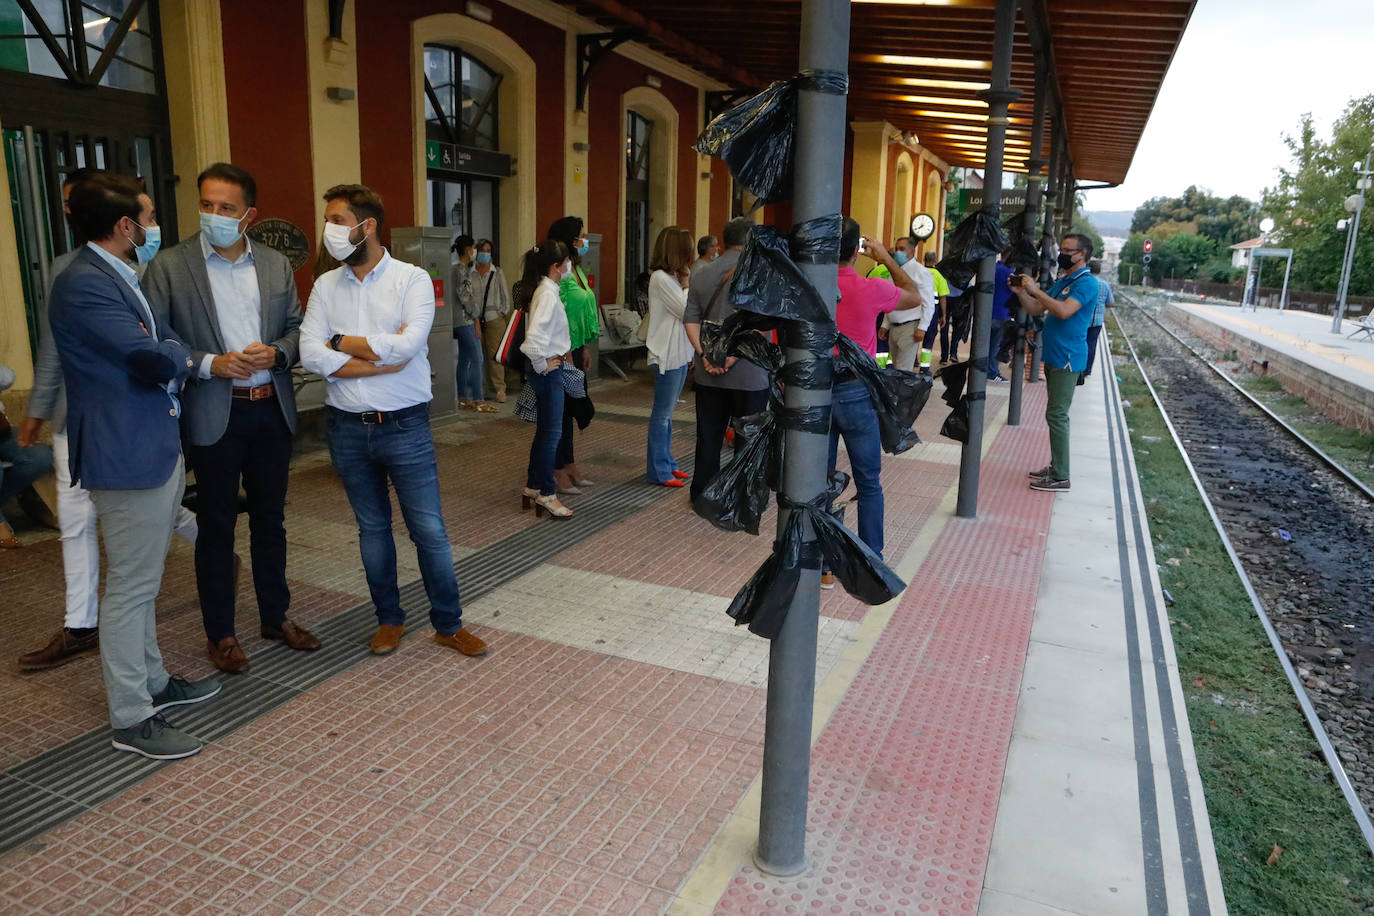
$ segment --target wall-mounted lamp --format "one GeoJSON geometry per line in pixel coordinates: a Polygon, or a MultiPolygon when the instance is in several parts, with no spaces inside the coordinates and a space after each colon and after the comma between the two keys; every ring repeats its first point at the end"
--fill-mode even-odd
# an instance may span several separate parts
{"type": "Polygon", "coordinates": [[[339,102],[352,101],[356,98],[356,93],[354,89],[345,87],[335,87],[331,86],[326,88],[326,95],[328,99],[339,102]]]}
{"type": "Polygon", "coordinates": [[[648,86],[656,89],[661,88],[662,82],[658,77],[651,75],[647,75],[645,81],[648,86]]]}
{"type": "Polygon", "coordinates": [[[491,9],[478,3],[472,2],[468,2],[465,7],[467,15],[485,23],[491,23],[493,16],[491,9]]]}
{"type": "Polygon", "coordinates": [[[572,144],[573,150],[577,152],[588,152],[590,149],[590,144],[587,142],[581,141],[577,141],[572,144]]]}

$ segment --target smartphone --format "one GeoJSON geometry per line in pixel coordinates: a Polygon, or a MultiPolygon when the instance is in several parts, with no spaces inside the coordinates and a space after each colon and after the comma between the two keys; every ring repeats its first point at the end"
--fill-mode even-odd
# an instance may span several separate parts
{"type": "Polygon", "coordinates": [[[1023,286],[1024,280],[1024,275],[1017,273],[1019,274],[1014,274],[1010,277],[1008,279],[1009,286],[1014,288],[1023,286]]]}
{"type": "Polygon", "coordinates": [[[858,253],[863,254],[867,253],[868,238],[860,236],[859,242],[858,253]]]}

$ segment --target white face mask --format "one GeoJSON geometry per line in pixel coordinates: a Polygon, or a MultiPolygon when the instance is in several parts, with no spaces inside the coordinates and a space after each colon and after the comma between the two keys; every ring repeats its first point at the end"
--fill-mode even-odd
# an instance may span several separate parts
{"type": "Polygon", "coordinates": [[[572,268],[571,261],[567,259],[560,267],[559,275],[560,281],[568,278],[572,273],[572,268]]]}
{"type": "Polygon", "coordinates": [[[355,252],[367,237],[366,233],[358,242],[351,241],[351,233],[354,228],[333,223],[324,223],[323,242],[330,255],[340,261],[344,261],[355,252]]]}

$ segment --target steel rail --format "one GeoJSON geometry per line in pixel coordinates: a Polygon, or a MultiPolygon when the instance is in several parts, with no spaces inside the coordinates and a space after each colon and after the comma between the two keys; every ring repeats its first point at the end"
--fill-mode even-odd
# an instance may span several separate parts
{"type": "Polygon", "coordinates": [[[1306,449],[1312,453],[1349,484],[1358,490],[1370,501],[1374,503],[1374,490],[1354,475],[1317,445],[1289,424],[1219,368],[1131,297],[1120,293],[1119,296],[1171,337],[1245,398],[1255,407],[1261,411],[1306,449]]]}
{"type": "Polygon", "coordinates": [[[1306,720],[1372,854],[1374,854],[1374,826],[1362,801],[1356,792],[1309,696],[1290,660],[1279,636],[1239,557],[1165,408],[1147,374],[1128,333],[1118,319],[1117,327],[1179,453],[1183,460],[1221,541],[1262,625],[1306,720]]]}

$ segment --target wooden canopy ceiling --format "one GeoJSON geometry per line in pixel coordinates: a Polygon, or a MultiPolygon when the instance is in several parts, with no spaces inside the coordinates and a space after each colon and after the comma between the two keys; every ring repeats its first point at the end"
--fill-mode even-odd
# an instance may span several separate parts
{"type": "MultiPolygon", "coordinates": [[[[1062,102],[1062,125],[1054,116],[1053,102],[1047,110],[1045,158],[1057,131],[1064,131],[1076,179],[1120,183],[1126,175],[1170,63],[1191,15],[1195,0],[1022,0],[1013,55],[1012,86],[1024,93],[1011,107],[1006,168],[1025,172],[1028,158],[1036,62],[1031,35],[1042,22],[1049,41],[1046,59],[1062,102]]],[[[990,79],[995,0],[854,0],[851,11],[849,119],[886,120],[900,130],[911,131],[922,145],[955,166],[983,166],[986,106],[976,97],[990,79]]],[[[643,42],[733,88],[753,88],[796,74],[802,0],[718,0],[703,5],[664,0],[565,0],[563,4],[611,29],[634,28],[644,31],[643,42]]]]}

